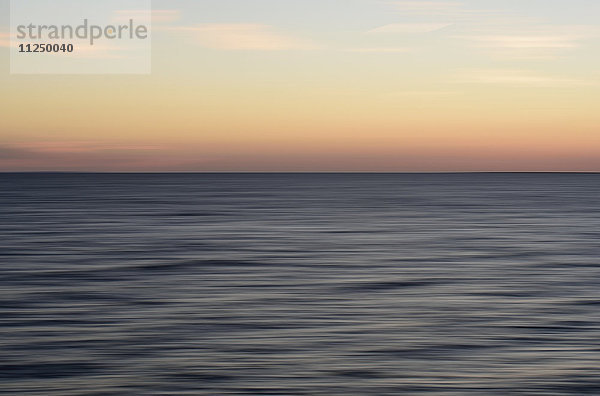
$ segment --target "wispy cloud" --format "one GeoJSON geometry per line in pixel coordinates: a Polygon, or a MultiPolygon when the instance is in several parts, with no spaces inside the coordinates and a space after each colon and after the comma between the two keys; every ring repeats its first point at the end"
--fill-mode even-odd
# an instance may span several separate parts
{"type": "Polygon", "coordinates": [[[147,145],[141,144],[113,144],[89,141],[44,141],[40,142],[33,142],[23,143],[12,146],[4,146],[4,150],[9,150],[14,153],[60,154],[75,153],[82,153],[80,154],[111,151],[120,152],[140,151],[141,152],[159,150],[160,146],[147,145]]]}
{"type": "Polygon", "coordinates": [[[418,16],[420,23],[402,23],[385,25],[372,30],[368,33],[415,33],[437,31],[452,25],[453,36],[447,37],[463,40],[473,48],[479,49],[493,58],[526,59],[554,59],[567,50],[583,47],[588,39],[600,37],[600,28],[596,26],[551,24],[538,16],[525,15],[516,13],[507,9],[473,8],[464,3],[456,1],[393,1],[388,3],[400,14],[414,19],[418,16]]]}
{"type": "Polygon", "coordinates": [[[115,144],[69,141],[54,141],[56,142],[18,143],[11,145],[0,145],[0,166],[5,170],[73,170],[92,169],[115,170],[133,167],[144,169],[152,168],[153,163],[161,162],[161,158],[156,156],[157,151],[165,148],[141,145],[115,144]]]}
{"type": "Polygon", "coordinates": [[[395,1],[389,3],[393,5],[400,11],[412,13],[428,13],[444,11],[455,10],[461,7],[465,4],[460,2],[436,1],[395,1]]]}
{"type": "Polygon", "coordinates": [[[394,2],[388,2],[399,15],[414,18],[418,17],[422,19],[426,19],[439,21],[466,22],[477,22],[484,18],[494,17],[502,14],[502,12],[494,9],[477,9],[467,8],[465,3],[449,1],[396,1],[394,2]]]}
{"type": "Polygon", "coordinates": [[[594,86],[598,86],[598,81],[568,78],[557,76],[539,74],[531,71],[521,70],[490,69],[484,70],[471,70],[465,71],[458,77],[457,82],[464,83],[487,84],[495,84],[509,86],[549,87],[571,87],[594,86]]]}
{"type": "Polygon", "coordinates": [[[6,33],[0,32],[0,47],[3,47],[7,48],[11,47],[10,37],[11,37],[9,33],[6,33]]]}
{"type": "Polygon", "coordinates": [[[477,22],[484,18],[490,18],[500,16],[506,13],[499,10],[493,9],[484,9],[468,8],[465,3],[448,1],[397,1],[387,3],[400,15],[408,16],[412,18],[417,17],[438,20],[446,20],[456,22],[477,22]]]}
{"type": "Polygon", "coordinates": [[[151,11],[145,10],[120,10],[115,13],[114,20],[117,22],[128,22],[130,18],[145,20],[151,19],[152,23],[170,23],[175,21],[179,19],[181,14],[180,10],[174,9],[155,9],[151,11]]]}
{"type": "Polygon", "coordinates": [[[478,48],[483,50],[494,57],[521,59],[554,59],[566,51],[584,47],[589,40],[600,37],[600,29],[592,26],[545,25],[541,24],[535,26],[505,26],[474,29],[467,34],[457,35],[452,37],[469,42],[473,48],[478,48]]]}
{"type": "Polygon", "coordinates": [[[29,150],[20,147],[8,146],[0,146],[0,160],[11,160],[27,158],[34,154],[29,150]]]}
{"type": "Polygon", "coordinates": [[[506,48],[520,49],[525,48],[546,48],[551,49],[574,48],[581,46],[585,40],[597,37],[600,37],[600,28],[595,26],[583,25],[549,25],[541,23],[532,26],[514,22],[501,26],[490,26],[474,28],[469,34],[455,36],[470,41],[481,47],[506,48]]]}
{"type": "Polygon", "coordinates": [[[249,50],[270,51],[293,50],[305,50],[318,48],[318,46],[308,41],[290,36],[279,32],[274,28],[268,25],[258,24],[212,24],[204,24],[188,27],[173,27],[168,30],[184,32],[192,34],[197,43],[207,48],[222,50],[249,50]]]}
{"type": "Polygon", "coordinates": [[[460,37],[474,42],[483,47],[504,48],[520,49],[527,48],[573,48],[578,47],[581,45],[577,42],[579,38],[575,36],[557,36],[505,35],[493,35],[489,36],[464,36],[460,37]]]}
{"type": "Polygon", "coordinates": [[[395,24],[388,24],[368,31],[367,33],[372,34],[397,33],[425,33],[437,31],[452,25],[453,24],[447,23],[397,23],[395,24]]]}
{"type": "Polygon", "coordinates": [[[368,53],[404,53],[409,52],[413,49],[405,47],[365,47],[363,48],[353,48],[342,50],[345,52],[368,53]]]}

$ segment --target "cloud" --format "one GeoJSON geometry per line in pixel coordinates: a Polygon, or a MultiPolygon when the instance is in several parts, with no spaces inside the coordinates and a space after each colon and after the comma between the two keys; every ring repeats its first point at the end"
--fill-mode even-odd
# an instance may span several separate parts
{"type": "Polygon", "coordinates": [[[502,13],[500,11],[491,9],[473,9],[465,8],[465,4],[461,2],[443,1],[397,1],[395,2],[387,2],[398,12],[403,15],[414,17],[433,18],[451,20],[454,22],[476,22],[484,18],[488,18],[502,13]]]}
{"type": "Polygon", "coordinates": [[[58,141],[16,142],[12,144],[0,145],[0,171],[107,171],[146,171],[153,170],[162,171],[166,169],[175,170],[189,170],[189,168],[184,168],[198,159],[196,153],[182,155],[175,147],[163,144],[158,145],[130,142],[72,141],[71,140],[58,141]]]}
{"type": "Polygon", "coordinates": [[[598,85],[598,81],[567,78],[555,76],[541,75],[530,71],[516,70],[493,69],[491,70],[472,70],[464,72],[457,81],[463,83],[492,84],[514,86],[545,87],[571,87],[594,86],[598,85]]]}
{"type": "Polygon", "coordinates": [[[110,151],[138,151],[155,150],[160,148],[160,146],[147,145],[113,144],[100,143],[91,141],[58,141],[54,142],[32,142],[19,145],[19,149],[31,152],[44,153],[84,153],[110,151]]]}
{"type": "Polygon", "coordinates": [[[583,47],[587,41],[600,36],[600,29],[592,26],[546,25],[540,24],[536,26],[521,26],[516,24],[512,26],[492,26],[485,28],[473,29],[468,33],[454,36],[454,38],[469,42],[472,47],[481,49],[487,52],[489,56],[513,59],[555,59],[566,51],[583,47]]]}
{"type": "Polygon", "coordinates": [[[397,9],[404,12],[408,12],[429,13],[439,11],[443,11],[454,10],[463,6],[465,3],[458,2],[436,1],[394,1],[396,2],[391,2],[397,9]]]}
{"type": "Polygon", "coordinates": [[[0,145],[0,169],[5,170],[66,170],[97,169],[114,169],[125,168],[138,164],[151,164],[156,161],[156,152],[165,148],[160,146],[115,143],[111,144],[89,141],[49,141],[47,142],[25,142],[8,145],[0,145]]]}
{"type": "Polygon", "coordinates": [[[53,142],[34,142],[22,143],[10,146],[0,146],[0,157],[8,155],[14,158],[34,155],[38,156],[42,155],[65,154],[76,154],[97,153],[111,151],[118,152],[122,151],[125,152],[138,151],[142,152],[160,149],[160,146],[146,145],[134,144],[136,145],[126,144],[110,144],[87,141],[57,141],[53,142]]]}
{"type": "Polygon", "coordinates": [[[599,26],[549,24],[542,17],[519,14],[508,10],[484,8],[480,9],[472,9],[462,2],[450,1],[414,1],[388,2],[398,11],[412,18],[418,16],[421,23],[393,24],[382,26],[372,30],[368,33],[420,33],[440,30],[450,26],[448,22],[452,22],[454,36],[448,37],[465,41],[473,48],[480,49],[493,58],[510,59],[556,59],[561,52],[585,46],[585,40],[600,36],[599,26]]]}
{"type": "Polygon", "coordinates": [[[151,18],[152,23],[170,23],[175,21],[179,19],[181,14],[180,10],[172,9],[167,9],[159,10],[155,9],[151,11],[147,10],[122,10],[116,11],[114,18],[115,22],[121,23],[128,22],[130,18],[142,20],[147,20],[151,18]]]}
{"type": "Polygon", "coordinates": [[[412,49],[404,47],[366,47],[364,48],[353,48],[342,50],[345,52],[368,53],[403,53],[410,52],[412,49]]]}
{"type": "Polygon", "coordinates": [[[477,36],[475,37],[467,37],[467,39],[480,43],[486,47],[511,48],[517,49],[524,48],[572,48],[580,46],[573,37],[547,36],[477,36]]]}
{"type": "Polygon", "coordinates": [[[203,24],[190,27],[173,27],[168,30],[186,32],[192,34],[197,43],[207,48],[221,50],[247,50],[270,51],[293,50],[305,50],[318,48],[317,46],[307,41],[289,36],[278,32],[271,26],[259,24],[203,24]]]}
{"type": "Polygon", "coordinates": [[[582,41],[592,37],[588,35],[576,34],[563,34],[549,31],[544,34],[517,34],[485,35],[470,35],[456,36],[456,38],[464,39],[473,42],[476,46],[490,48],[519,49],[555,49],[576,48],[582,45],[582,41]]]}
{"type": "Polygon", "coordinates": [[[4,33],[0,32],[0,47],[4,47],[7,48],[11,47],[10,36],[10,34],[8,33],[4,33]]]}
{"type": "Polygon", "coordinates": [[[437,31],[452,25],[453,24],[447,23],[398,23],[394,24],[390,24],[379,27],[368,31],[367,33],[371,34],[390,33],[427,33],[437,31]]]}
{"type": "Polygon", "coordinates": [[[7,146],[0,146],[0,159],[9,160],[28,158],[35,154],[31,151],[27,149],[19,147],[7,146]]]}

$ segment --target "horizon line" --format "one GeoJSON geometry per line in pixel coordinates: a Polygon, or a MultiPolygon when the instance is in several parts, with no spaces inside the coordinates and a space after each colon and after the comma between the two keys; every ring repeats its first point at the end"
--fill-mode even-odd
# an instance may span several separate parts
{"type": "Polygon", "coordinates": [[[600,174],[600,171],[0,171],[0,174],[210,174],[214,175],[219,174],[316,174],[600,174]]]}

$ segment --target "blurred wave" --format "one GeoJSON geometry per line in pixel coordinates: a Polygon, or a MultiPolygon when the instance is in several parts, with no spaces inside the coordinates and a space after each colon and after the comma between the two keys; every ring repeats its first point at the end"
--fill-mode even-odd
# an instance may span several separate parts
{"type": "Polygon", "coordinates": [[[1,174],[0,187],[0,389],[9,394],[54,395],[168,394],[189,395],[394,395],[403,394],[600,395],[600,174],[1,174]]]}

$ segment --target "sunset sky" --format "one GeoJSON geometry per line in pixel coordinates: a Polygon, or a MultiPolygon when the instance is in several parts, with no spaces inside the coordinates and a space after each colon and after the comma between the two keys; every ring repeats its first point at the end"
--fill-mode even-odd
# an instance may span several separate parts
{"type": "Polygon", "coordinates": [[[9,67],[9,39],[8,0],[0,0],[0,171],[592,171],[600,171],[600,0],[474,0],[452,1],[303,0],[154,0],[152,75],[11,75],[9,67]]]}

